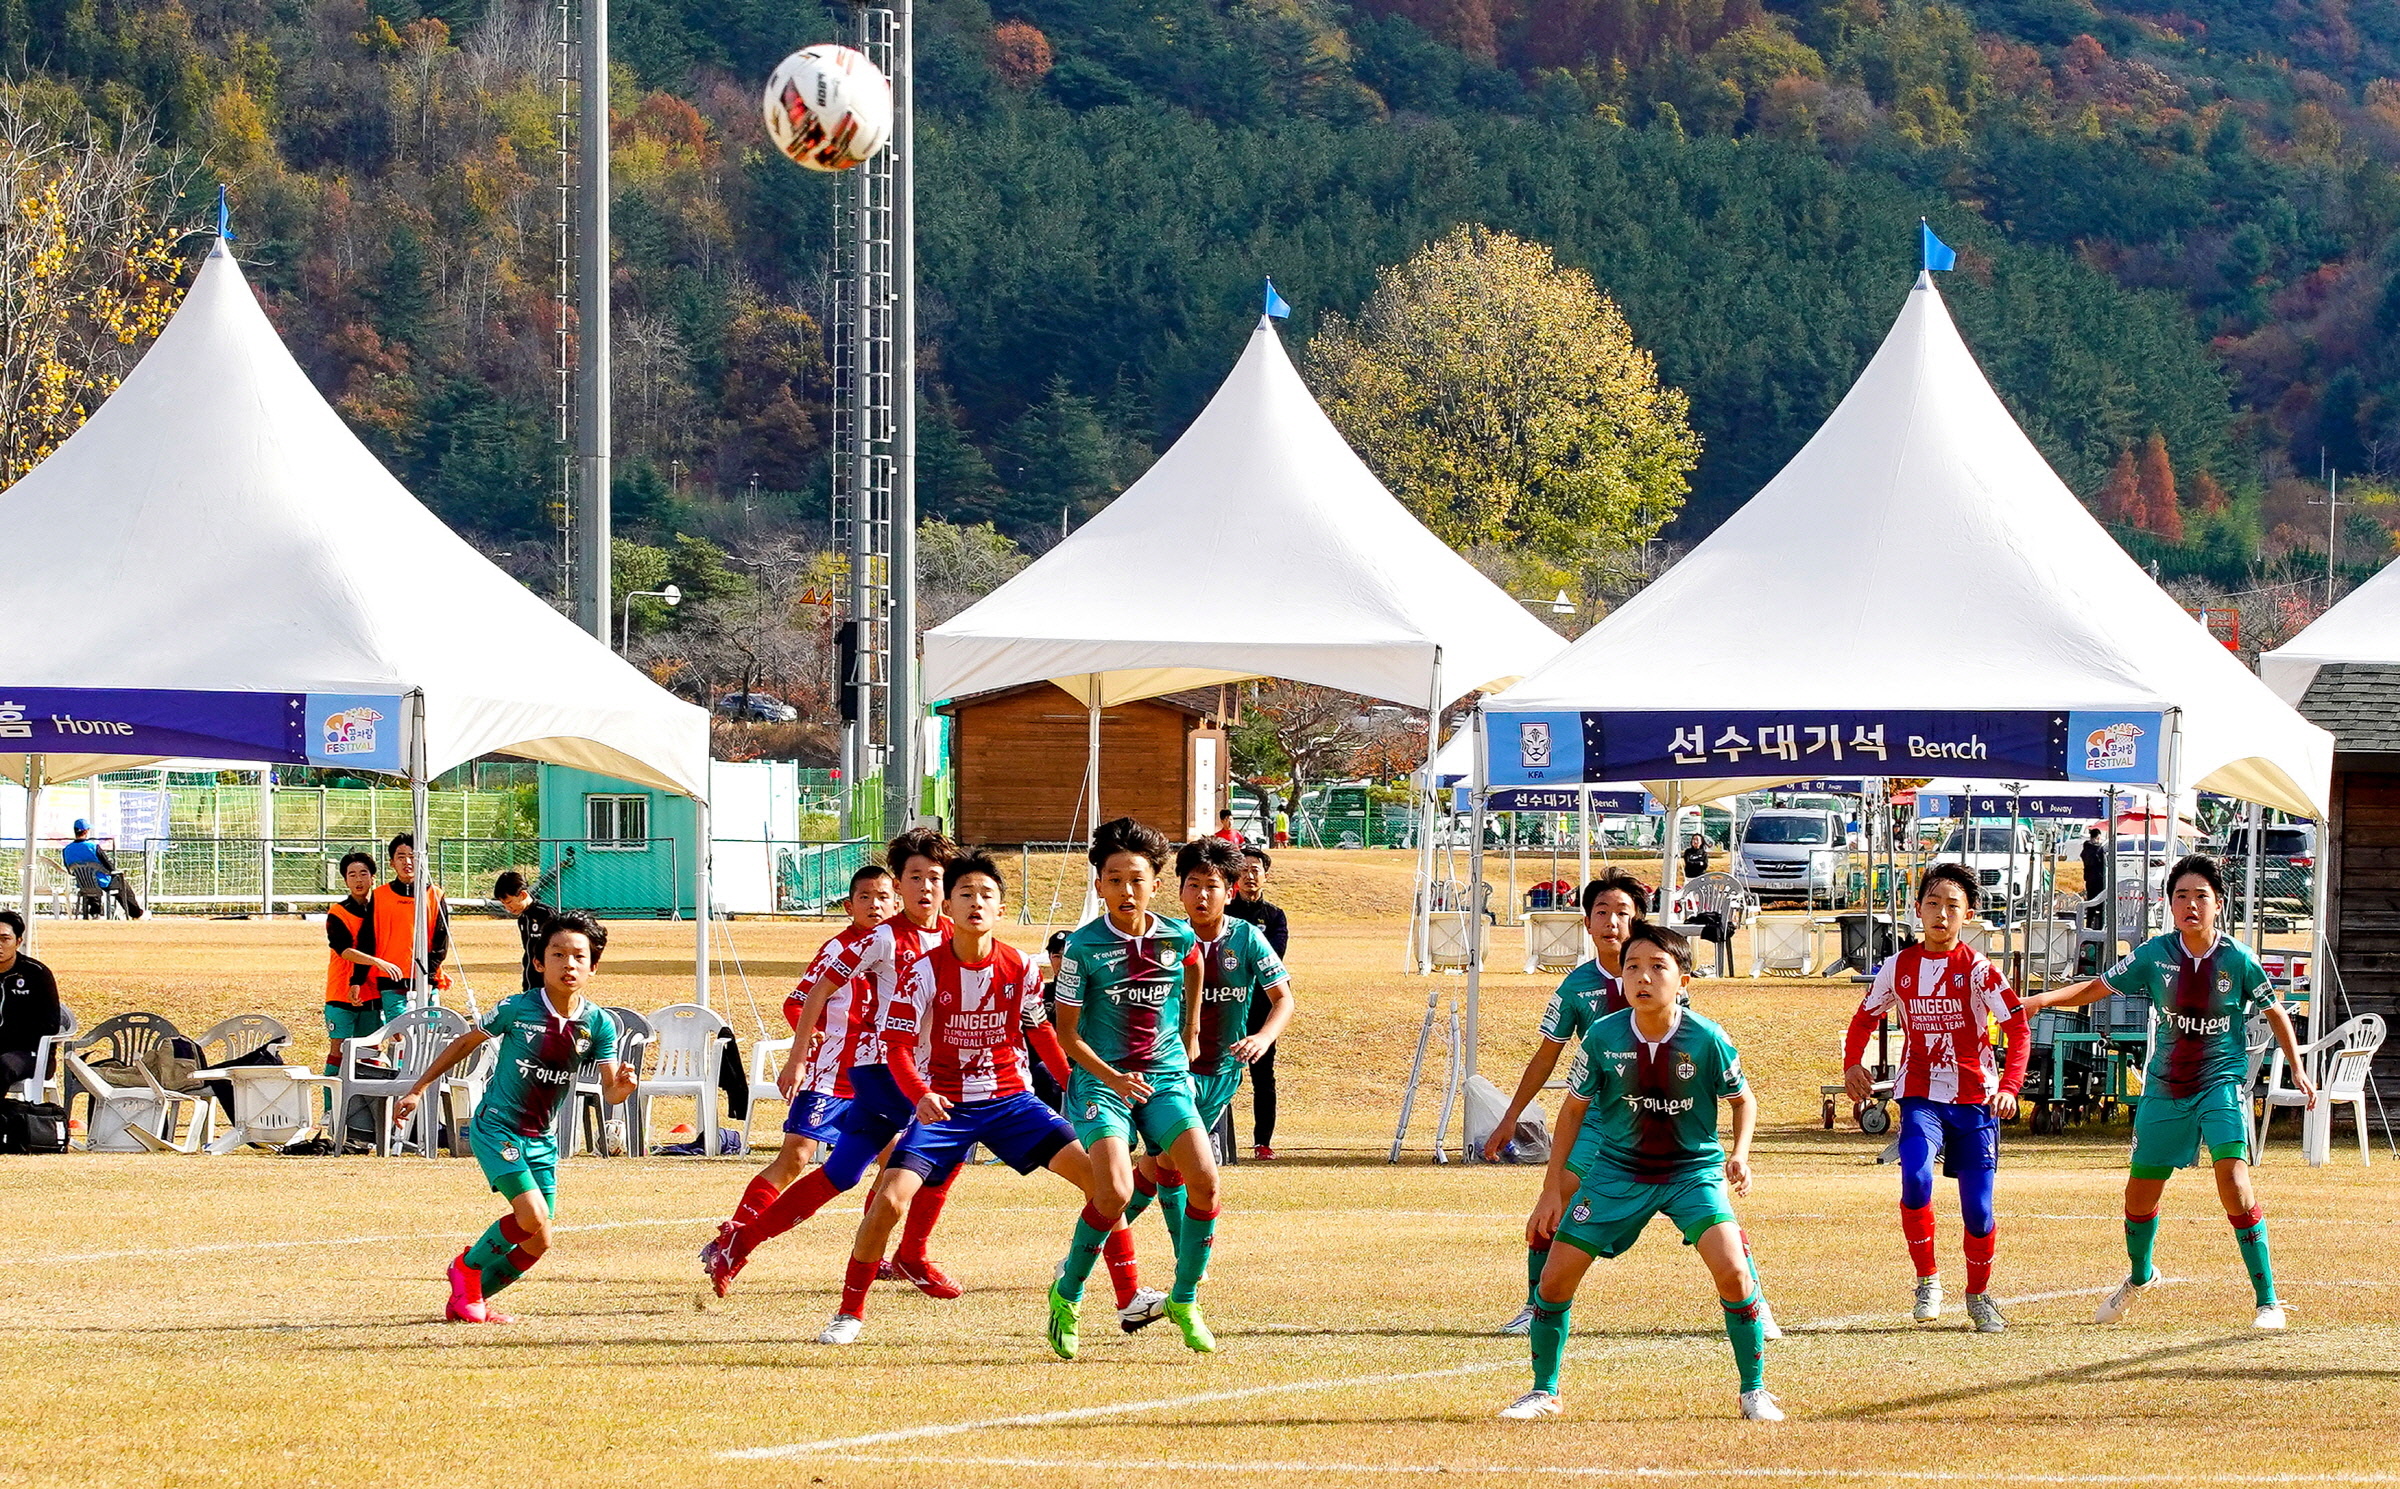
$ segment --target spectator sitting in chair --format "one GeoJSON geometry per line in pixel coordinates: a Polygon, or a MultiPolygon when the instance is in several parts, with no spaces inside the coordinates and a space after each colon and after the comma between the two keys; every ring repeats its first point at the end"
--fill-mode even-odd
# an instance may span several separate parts
{"type": "Polygon", "coordinates": [[[61,849],[61,864],[72,876],[79,867],[87,866],[91,870],[89,884],[78,874],[78,918],[105,918],[104,893],[112,883],[114,864],[99,843],[91,838],[88,823],[78,818],[72,825],[73,839],[61,849]]]}
{"type": "Polygon", "coordinates": [[[40,1039],[59,1033],[64,1024],[55,979],[48,967],[19,951],[27,926],[16,910],[0,910],[0,1095],[33,1076],[40,1039]]]}
{"type": "Polygon", "coordinates": [[[535,898],[519,872],[511,870],[498,875],[493,894],[505,912],[517,921],[523,952],[521,962],[522,991],[535,991],[543,986],[539,947],[543,944],[548,927],[559,915],[557,908],[535,898]]]}

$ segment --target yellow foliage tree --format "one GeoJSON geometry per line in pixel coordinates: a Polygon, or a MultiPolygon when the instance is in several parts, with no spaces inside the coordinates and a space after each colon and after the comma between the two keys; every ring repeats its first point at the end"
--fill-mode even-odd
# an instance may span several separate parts
{"type": "Polygon", "coordinates": [[[1679,511],[1700,452],[1685,393],[1661,386],[1653,356],[1639,347],[1620,309],[1581,271],[1559,267],[1547,247],[1480,226],[1462,226],[1398,266],[1386,269],[1356,323],[1330,314],[1307,349],[1308,376],[1330,417],[1396,496],[1452,546],[1527,546],[1577,564],[1648,541],[1679,511]]]}
{"type": "Polygon", "coordinates": [[[57,447],[115,387],[179,302],[174,235],[155,208],[168,186],[145,144],[131,134],[112,146],[89,134],[71,139],[51,122],[57,111],[40,106],[21,88],[0,84],[0,489],[12,484],[57,447]]]}

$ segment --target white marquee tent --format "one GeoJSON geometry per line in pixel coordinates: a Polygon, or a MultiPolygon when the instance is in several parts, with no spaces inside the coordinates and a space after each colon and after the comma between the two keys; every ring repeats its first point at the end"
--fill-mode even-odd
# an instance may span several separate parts
{"type": "Polygon", "coordinates": [[[166,329],[118,390],[57,451],[0,496],[10,567],[9,603],[0,609],[0,775],[30,788],[179,755],[386,770],[424,780],[490,752],[590,769],[706,800],[709,737],[706,712],[667,693],[476,552],[402,488],[327,405],[279,339],[226,247],[220,241],[166,329]]]}
{"type": "Polygon", "coordinates": [[[2400,664],[2400,562],[2388,566],[2332,607],[2281,647],[2260,655],[2260,672],[2268,688],[2295,707],[2307,692],[2321,666],[2337,664],[2400,664]]]}

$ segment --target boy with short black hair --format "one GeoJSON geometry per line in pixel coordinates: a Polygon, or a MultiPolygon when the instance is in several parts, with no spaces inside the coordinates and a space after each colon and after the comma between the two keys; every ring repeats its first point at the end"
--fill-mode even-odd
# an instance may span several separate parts
{"type": "Polygon", "coordinates": [[[446,899],[437,887],[428,886],[426,937],[421,956],[400,956],[417,949],[415,910],[419,863],[412,833],[403,832],[391,838],[386,854],[393,878],[374,888],[370,900],[376,953],[385,963],[375,978],[377,994],[409,994],[413,963],[422,962],[429,985],[446,990],[450,981],[441,968],[452,946],[446,899]]]}
{"type": "Polygon", "coordinates": [[[1529,1244],[1555,1241],[1539,1283],[1532,1330],[1533,1389],[1500,1411],[1503,1419],[1528,1420],[1560,1413],[1559,1380],[1574,1294],[1594,1259],[1621,1255],[1634,1245],[1649,1220],[1663,1212],[1699,1253],[1715,1281],[1738,1370],[1742,1416],[1773,1422],[1784,1415],[1763,1383],[1764,1328],[1732,1201],[1750,1188],[1749,1151],[1757,1111],[1733,1044],[1720,1028],[1678,1001],[1692,977],[1691,954],[1683,935],[1645,922],[1630,929],[1623,950],[1623,983],[1630,1007],[1601,1019],[1585,1037],[1572,1067],[1543,1193],[1526,1227],[1529,1244]],[[1734,1135],[1729,1153],[1717,1134],[1719,1101],[1732,1107],[1734,1135]]]}
{"type": "Polygon", "coordinates": [[[1912,1317],[1919,1323],[1939,1319],[1942,1301],[1932,1204],[1936,1155],[1959,1186],[1967,1267],[1966,1309],[1976,1332],[2002,1333],[2007,1323],[1989,1288],[1996,1244],[1994,1193],[2000,1124],[2014,1116],[2032,1045],[2027,1017],[2003,975],[1960,935],[1980,902],[1976,875],[1957,863],[1940,863],[1924,873],[1917,900],[1922,940],[1885,960],[1850,1023],[1844,1049],[1845,1091],[1859,1105],[1873,1098],[1873,1076],[1864,1063],[1867,1044],[1887,1012],[1896,1011],[1903,1039],[1893,1090],[1900,1110],[1901,1223],[1917,1281],[1912,1317]],[[1995,1021],[2006,1030],[2006,1063],[2003,1069],[1990,1032],[1995,1021]]]}
{"type": "Polygon", "coordinates": [[[2311,1108],[2318,1095],[2304,1069],[2289,1016],[2277,1000],[2269,977],[2246,945],[2220,933],[2218,919],[2226,894],[2216,861],[2195,853],[2176,862],[2167,879],[2172,928],[2138,946],[2099,978],[2033,995],[2023,1002],[2027,1013],[2096,1003],[2113,992],[2144,995],[2156,1011],[2156,1036],[2134,1117],[2134,1144],[2125,1192],[2125,1239],[2131,1265],[2127,1279],[2098,1305],[2095,1323],[2116,1323],[2154,1278],[2159,1199],[2173,1170],[2194,1164],[2199,1146],[2207,1146],[2223,1206],[2254,1289],[2254,1328],[2281,1331],[2288,1320],[2277,1296],[2263,1212],[2252,1187],[2243,1083],[2247,1073],[2247,1020],[2259,1013],[2283,1052],[2291,1078],[2311,1108]]]}
{"type": "Polygon", "coordinates": [[[0,1096],[6,1096],[20,1082],[30,1079],[35,1073],[35,1057],[41,1039],[60,1033],[64,1023],[54,974],[49,967],[21,951],[27,923],[15,909],[0,909],[0,1096]]]}
{"type": "MultiPolygon", "coordinates": [[[[1242,875],[1226,914],[1257,925],[1277,959],[1288,959],[1288,920],[1285,911],[1265,899],[1265,891],[1272,868],[1272,855],[1259,845],[1243,844],[1240,848],[1244,861],[1242,875]]],[[[1275,1159],[1273,1140],[1277,1119],[1278,1097],[1275,1049],[1271,1046],[1249,1067],[1248,1078],[1252,1088],[1254,1114],[1253,1157],[1261,1162],[1275,1159]]],[[[1250,1033],[1259,1033],[1270,1006],[1253,1002],[1250,1033]]]]}
{"type": "Polygon", "coordinates": [[[542,986],[539,948],[547,926],[559,913],[558,909],[536,898],[520,872],[508,869],[498,876],[494,888],[494,897],[506,914],[515,919],[520,935],[522,949],[521,970],[522,988],[529,990],[542,986]]]}
{"type": "Polygon", "coordinates": [[[328,1077],[338,1073],[343,1042],[375,1033],[406,1010],[407,970],[376,953],[377,929],[373,906],[377,874],[376,860],[361,850],[343,855],[339,866],[348,893],[345,899],[328,907],[325,923],[329,952],[323,1014],[330,1045],[324,1072],[328,1077]]]}
{"type": "Polygon", "coordinates": [[[508,1200],[511,1210],[449,1264],[451,1295],[445,1314],[451,1322],[512,1323],[489,1308],[489,1298],[518,1279],[547,1253],[553,1239],[558,1109],[570,1099],[581,1064],[595,1062],[605,1103],[628,1101],[637,1089],[633,1071],[618,1060],[619,1032],[612,1016],[586,996],[607,941],[605,927],[581,912],[569,912],[552,921],[544,940],[544,988],[504,998],[479,1025],[454,1039],[396,1106],[395,1125],[406,1125],[427,1091],[488,1041],[502,1041],[491,1080],[468,1125],[469,1142],[491,1188],[508,1200]]]}

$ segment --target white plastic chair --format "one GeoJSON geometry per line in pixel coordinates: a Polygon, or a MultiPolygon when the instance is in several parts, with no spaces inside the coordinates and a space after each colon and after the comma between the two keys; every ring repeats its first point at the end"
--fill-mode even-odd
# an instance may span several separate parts
{"type": "Polygon", "coordinates": [[[1584,917],[1576,911],[1529,911],[1524,916],[1525,972],[1564,971],[1580,963],[1591,955],[1584,917]]]}
{"type": "Polygon", "coordinates": [[[713,1157],[720,1152],[718,1124],[718,1038],[730,1028],[721,1016],[696,1004],[674,1004],[649,1015],[653,1036],[649,1044],[652,1066],[636,1096],[643,1133],[642,1156],[646,1156],[649,1132],[655,1130],[650,1107],[661,1096],[693,1099],[703,1152],[713,1157]]]}
{"type": "Polygon", "coordinates": [[[60,1010],[62,1025],[58,1033],[37,1039],[32,1074],[12,1087],[10,1094],[16,1099],[31,1102],[41,1102],[49,1088],[58,1087],[61,1093],[60,1105],[64,1106],[62,1069],[57,1062],[57,1050],[76,1041],[79,1025],[72,1009],[62,1003],[60,1010]]]}
{"type": "Polygon", "coordinates": [[[157,1103],[160,1114],[156,1133],[141,1125],[128,1128],[130,1135],[148,1151],[191,1155],[200,1152],[215,1136],[216,1106],[213,1093],[204,1088],[196,1091],[170,1091],[157,1080],[153,1071],[146,1065],[138,1068],[151,1097],[157,1103]],[[187,1123],[184,1139],[177,1141],[172,1137],[179,1120],[187,1123]],[[189,1108],[188,1119],[178,1118],[177,1107],[189,1108]]]}
{"type": "Polygon", "coordinates": [[[2329,1163],[2333,1107],[2350,1105],[2357,1132],[2363,1166],[2371,1162],[2366,1107],[2368,1099],[2367,1082],[2375,1056],[2385,1038],[2385,1023],[2379,1014],[2358,1015],[2299,1049],[2302,1060],[2319,1071],[2317,1106],[2309,1110],[2300,1091],[2283,1085],[2285,1067],[2280,1051],[2275,1054],[2273,1072],[2264,1096],[2266,1108],[2261,1120],[2258,1156],[2263,1156],[2264,1139],[2275,1108],[2286,1107],[2302,1109],[2304,1160],[2313,1166],[2329,1163]]]}
{"type": "Polygon", "coordinates": [[[1711,872],[1688,881],[1676,894],[1675,905],[1680,919],[1693,920],[1702,914],[1712,913],[1718,916],[1723,940],[1715,944],[1716,975],[1724,977],[1733,975],[1732,948],[1734,935],[1758,910],[1758,900],[1729,873],[1711,872]]]}
{"type": "Polygon", "coordinates": [[[1456,910],[1437,910],[1427,919],[1428,961],[1434,970],[1466,970],[1469,960],[1469,926],[1480,947],[1487,942],[1485,922],[1478,916],[1462,917],[1456,910]]]}
{"type": "Polygon", "coordinates": [[[64,1054],[65,1071],[90,1100],[85,1148],[89,1152],[135,1153],[153,1151],[162,1138],[171,1105],[160,1099],[155,1080],[140,1086],[117,1087],[102,1079],[79,1054],[64,1054]]]}
{"type": "MultiPolygon", "coordinates": [[[[597,1156],[610,1156],[606,1132],[607,1122],[631,1118],[639,1095],[611,1106],[606,1100],[597,1062],[587,1059],[579,1065],[570,1098],[561,1106],[555,1123],[562,1157],[586,1150],[597,1156]],[[596,1119],[586,1127],[585,1114],[595,1114],[596,1119]]],[[[618,1027],[617,1061],[633,1067],[638,1088],[647,1045],[651,1036],[648,1021],[631,1010],[611,1008],[605,1010],[618,1027]]],[[[638,1152],[636,1132],[639,1123],[627,1120],[626,1155],[638,1152]]]]}
{"type": "MultiPolygon", "coordinates": [[[[376,1153],[383,1157],[393,1153],[391,1116],[394,1104],[409,1091],[451,1041],[467,1032],[468,1024],[460,1014],[449,1009],[425,1008],[405,1012],[377,1032],[343,1041],[338,1073],[334,1124],[336,1132],[345,1135],[351,1098],[365,1098],[376,1115],[376,1153]],[[382,1053],[397,1072],[390,1078],[362,1078],[356,1071],[361,1056],[382,1053]]],[[[415,1120],[423,1153],[433,1156],[446,1097],[458,1089],[479,1090],[480,1082],[454,1070],[421,1106],[415,1120]]]]}
{"type": "Polygon", "coordinates": [[[1758,978],[1762,973],[1780,976],[1808,976],[1813,970],[1816,931],[1811,916],[1797,914],[1768,914],[1755,917],[1750,923],[1751,938],[1751,978],[1758,978]]]}
{"type": "Polygon", "coordinates": [[[793,1038],[761,1040],[753,1046],[748,1074],[750,1097],[749,1115],[744,1128],[745,1139],[750,1136],[762,1102],[781,1102],[785,1100],[774,1079],[784,1060],[797,1041],[793,1038]]]}

